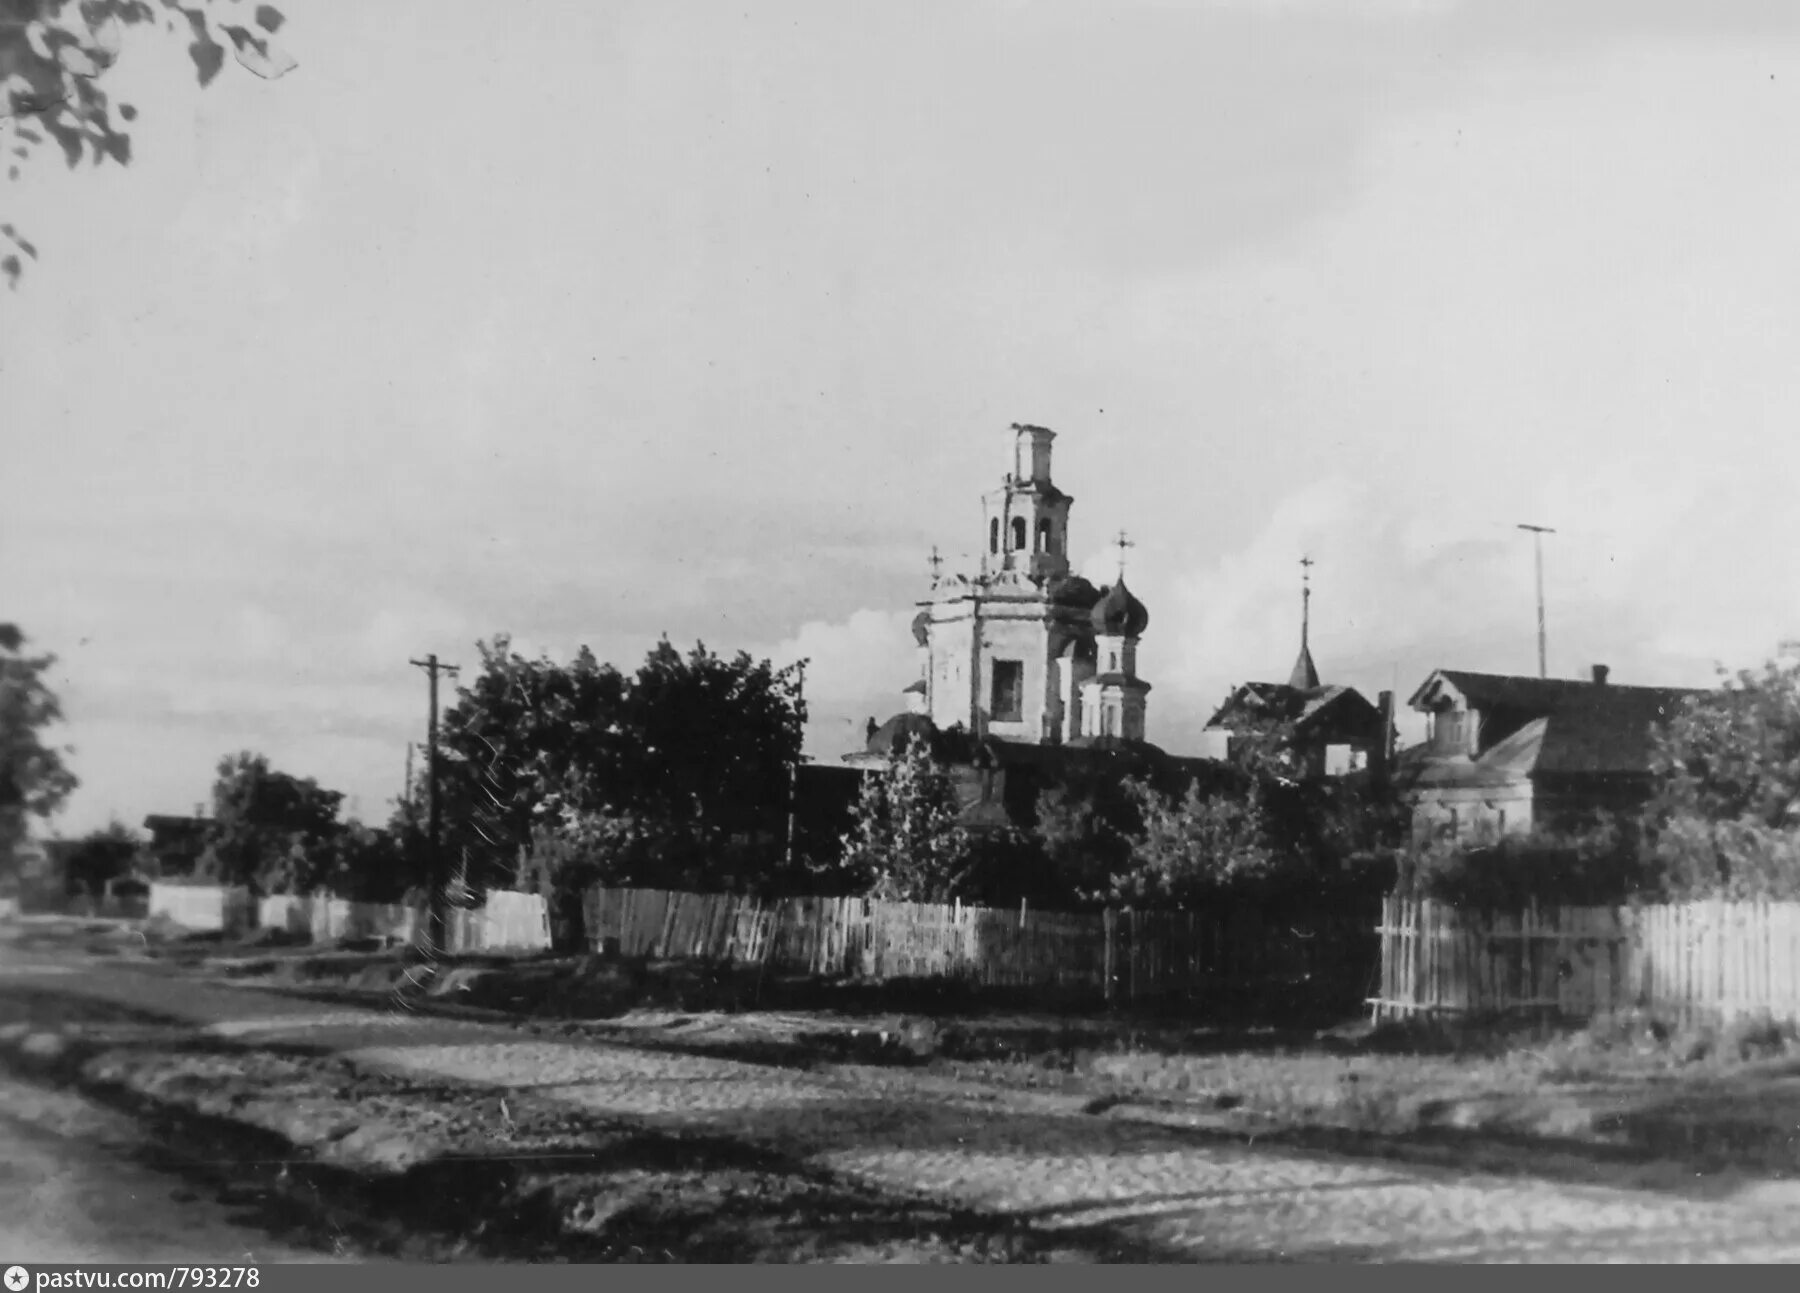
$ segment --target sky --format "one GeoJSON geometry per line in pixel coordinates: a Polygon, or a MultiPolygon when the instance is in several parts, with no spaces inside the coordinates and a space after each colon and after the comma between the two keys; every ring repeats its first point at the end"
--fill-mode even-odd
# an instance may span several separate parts
{"type": "Polygon", "coordinates": [[[107,84],[139,107],[131,166],[70,169],[40,153],[0,202],[43,257],[0,302],[0,614],[53,654],[78,790],[51,830],[66,834],[206,802],[219,758],[245,748],[346,794],[349,812],[382,821],[426,720],[425,653],[470,667],[493,634],[565,660],[582,644],[630,670],[658,639],[809,663],[809,753],[833,761],[902,703],[916,669],[907,623],[927,590],[931,547],[965,570],[982,544],[980,498],[1009,466],[1011,422],[1051,426],[1077,565],[1110,580],[1121,526],[1133,540],[1126,577],[1151,614],[1140,652],[1153,742],[1191,754],[1210,711],[1238,681],[1285,679],[1299,644],[1300,557],[1313,557],[1312,650],[1325,680],[1407,697],[1434,667],[1535,672],[1532,523],[1556,528],[1544,541],[1549,673],[1577,678],[1604,661],[1615,682],[1705,686],[1800,635],[1800,167],[1800,9],[1779,3],[1146,0],[1142,3],[660,3],[287,0],[281,40],[299,66],[271,82],[231,64],[203,91],[175,38],[134,31],[107,84]]]}

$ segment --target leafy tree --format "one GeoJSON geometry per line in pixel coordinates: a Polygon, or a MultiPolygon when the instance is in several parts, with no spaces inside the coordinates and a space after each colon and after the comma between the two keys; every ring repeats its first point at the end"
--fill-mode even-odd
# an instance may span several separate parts
{"type": "Polygon", "coordinates": [[[130,872],[144,845],[134,831],[115,819],[105,827],[82,838],[69,853],[65,865],[65,882],[70,893],[78,893],[97,899],[102,896],[108,883],[130,872]]]}
{"type": "MultiPolygon", "coordinates": [[[[566,806],[576,811],[603,812],[630,804],[632,796],[627,772],[633,740],[625,710],[626,680],[612,666],[600,664],[585,646],[568,667],[543,658],[531,661],[510,650],[510,637],[498,634],[490,643],[477,643],[483,665],[443,717],[440,729],[439,789],[445,848],[479,860],[477,883],[491,882],[531,845],[537,825],[566,806]]],[[[424,823],[423,804],[414,808],[415,821],[424,823]]]]}
{"type": "Polygon", "coordinates": [[[794,667],[781,669],[743,653],[726,660],[698,645],[685,657],[663,640],[630,679],[583,648],[568,666],[511,653],[507,637],[480,646],[483,666],[442,721],[440,782],[446,845],[480,861],[478,884],[514,879],[520,859],[548,838],[593,856],[591,864],[609,877],[694,887],[743,882],[768,872],[780,854],[792,769],[799,762],[805,717],[794,667]]]}
{"type": "Polygon", "coordinates": [[[1039,793],[1035,836],[1044,862],[1045,882],[1054,892],[1041,901],[1081,906],[1107,903],[1113,896],[1113,876],[1125,873],[1130,867],[1134,837],[1143,831],[1140,797],[1128,789],[1128,781],[1115,777],[1069,777],[1039,793]]]}
{"type": "Polygon", "coordinates": [[[1800,662],[1768,662],[1759,674],[1742,670],[1714,692],[1691,700],[1665,722],[1654,738],[1652,768],[1658,783],[1650,811],[1659,823],[1684,815],[1715,822],[1755,820],[1775,829],[1800,824],[1800,662]]]}
{"type": "Polygon", "coordinates": [[[304,873],[294,878],[312,886],[327,889],[335,895],[359,902],[391,903],[400,901],[421,879],[419,852],[409,848],[405,833],[371,826],[353,819],[310,845],[301,845],[307,859],[304,873]]]}
{"type": "Polygon", "coordinates": [[[1630,823],[1604,818],[1581,830],[1536,829],[1528,835],[1476,841],[1433,841],[1402,855],[1395,889],[1404,895],[1437,899],[1457,906],[1490,911],[1518,911],[1531,904],[1585,906],[1614,905],[1645,889],[1647,878],[1638,838],[1630,823]]]}
{"type": "Polygon", "coordinates": [[[806,711],[797,683],[797,666],[780,669],[741,652],[728,661],[698,644],[684,659],[665,639],[653,648],[626,695],[627,729],[634,742],[625,780],[631,809],[667,832],[672,882],[698,886],[740,881],[745,872],[763,869],[779,857],[793,770],[801,758],[806,711]]]}
{"type": "Polygon", "coordinates": [[[246,752],[221,759],[213,793],[213,816],[206,833],[207,847],[198,867],[199,873],[226,885],[246,885],[261,893],[304,892],[329,884],[336,870],[337,815],[343,794],[322,788],[314,781],[273,770],[265,756],[246,752]]]}
{"type": "Polygon", "coordinates": [[[62,720],[60,703],[45,681],[56,657],[26,654],[24,636],[16,625],[0,623],[0,873],[16,867],[16,849],[26,838],[29,818],[47,819],[59,810],[78,783],[63,761],[63,751],[45,743],[45,731],[62,720]]]}
{"type": "Polygon", "coordinates": [[[1800,661],[1768,661],[1759,672],[1746,670],[1723,678],[1719,690],[1690,700],[1654,735],[1652,762],[1655,790],[1643,816],[1647,869],[1667,897],[1788,897],[1800,895],[1800,661]]]}
{"type": "Polygon", "coordinates": [[[908,742],[888,766],[865,777],[853,827],[843,840],[842,868],[876,898],[939,903],[956,895],[968,872],[971,848],[969,836],[958,824],[958,807],[953,781],[923,742],[908,742]]]}
{"type": "Polygon", "coordinates": [[[1394,886],[1400,857],[1410,840],[1411,808],[1388,785],[1367,777],[1341,777],[1268,785],[1267,798],[1271,845],[1294,864],[1282,869],[1278,891],[1269,896],[1282,902],[1304,907],[1374,899],[1394,886]]]}
{"type": "Polygon", "coordinates": [[[1192,782],[1180,798],[1158,790],[1145,781],[1134,779],[1127,788],[1138,803],[1143,829],[1131,839],[1130,867],[1112,881],[1115,897],[1131,905],[1185,908],[1228,894],[1243,894],[1268,884],[1283,860],[1272,846],[1263,783],[1253,778],[1243,793],[1221,793],[1192,782]]]}
{"type": "MultiPolygon", "coordinates": [[[[13,123],[9,179],[18,179],[19,165],[48,140],[58,146],[71,169],[87,157],[96,165],[108,159],[122,165],[131,161],[130,123],[138,116],[133,104],[112,102],[102,80],[119,56],[125,29],[162,22],[164,29],[191,37],[187,51],[203,87],[220,72],[228,46],[240,64],[263,78],[279,77],[296,65],[270,38],[283,24],[283,15],[273,5],[229,6],[203,0],[0,0],[0,94],[5,95],[5,114],[13,123]]],[[[38,250],[10,224],[0,224],[0,233],[15,250],[0,257],[0,270],[15,285],[21,271],[19,252],[35,260],[38,250]]]]}

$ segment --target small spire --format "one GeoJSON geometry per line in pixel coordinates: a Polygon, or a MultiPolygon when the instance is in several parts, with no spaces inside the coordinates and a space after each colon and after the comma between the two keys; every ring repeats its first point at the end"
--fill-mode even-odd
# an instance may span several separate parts
{"type": "Polygon", "coordinates": [[[941,568],[943,564],[943,560],[936,545],[932,545],[929,561],[931,568],[931,585],[933,589],[938,588],[941,578],[941,568]]]}
{"type": "Polygon", "coordinates": [[[1300,562],[1303,570],[1303,607],[1301,648],[1289,680],[1289,686],[1299,690],[1313,690],[1320,686],[1319,676],[1309,650],[1310,589],[1310,567],[1316,563],[1308,556],[1303,556],[1300,562]]]}

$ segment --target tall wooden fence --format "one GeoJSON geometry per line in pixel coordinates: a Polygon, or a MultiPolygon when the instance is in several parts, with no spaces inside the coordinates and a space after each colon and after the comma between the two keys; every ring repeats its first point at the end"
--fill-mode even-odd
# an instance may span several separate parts
{"type": "Polygon", "coordinates": [[[1676,1018],[1761,1016],[1800,1022],[1800,903],[1713,901],[1628,908],[1540,907],[1513,914],[1485,915],[1430,901],[1389,898],[1382,905],[1380,987],[1368,1003],[1376,1019],[1431,1014],[1491,1015],[1524,1012],[1578,1019],[1613,1010],[1643,1008],[1676,1018]]]}
{"type": "Polygon", "coordinates": [[[1263,984],[1359,993],[1373,976],[1377,948],[1364,917],[1353,914],[1320,915],[1301,922],[1265,922],[1252,913],[1046,912],[854,898],[806,897],[763,902],[744,896],[598,887],[587,892],[584,915],[592,945],[629,958],[701,959],[762,965],[790,971],[856,979],[951,978],[986,987],[1040,987],[1124,1000],[1263,984]]]}

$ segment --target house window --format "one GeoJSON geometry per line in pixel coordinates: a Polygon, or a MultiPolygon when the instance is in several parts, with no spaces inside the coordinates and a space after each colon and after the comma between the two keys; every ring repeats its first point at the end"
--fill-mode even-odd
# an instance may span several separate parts
{"type": "Polygon", "coordinates": [[[1000,549],[1000,520],[993,517],[990,521],[990,549],[992,553],[998,553],[1000,549]]]}
{"type": "Polygon", "coordinates": [[[1039,520],[1037,528],[1037,552],[1046,553],[1051,550],[1051,523],[1049,519],[1045,518],[1039,520]]]}
{"type": "Polygon", "coordinates": [[[1002,722],[1022,722],[1023,682],[1023,662],[1010,660],[995,660],[993,664],[991,710],[992,720],[1002,722]]]}
{"type": "Polygon", "coordinates": [[[1464,744],[1464,714],[1446,709],[1435,716],[1434,725],[1435,744],[1441,749],[1455,749],[1462,748],[1464,744]]]}
{"type": "Polygon", "coordinates": [[[1012,522],[1012,549],[1022,551],[1026,548],[1028,540],[1028,531],[1027,522],[1024,517],[1015,517],[1012,522]]]}

